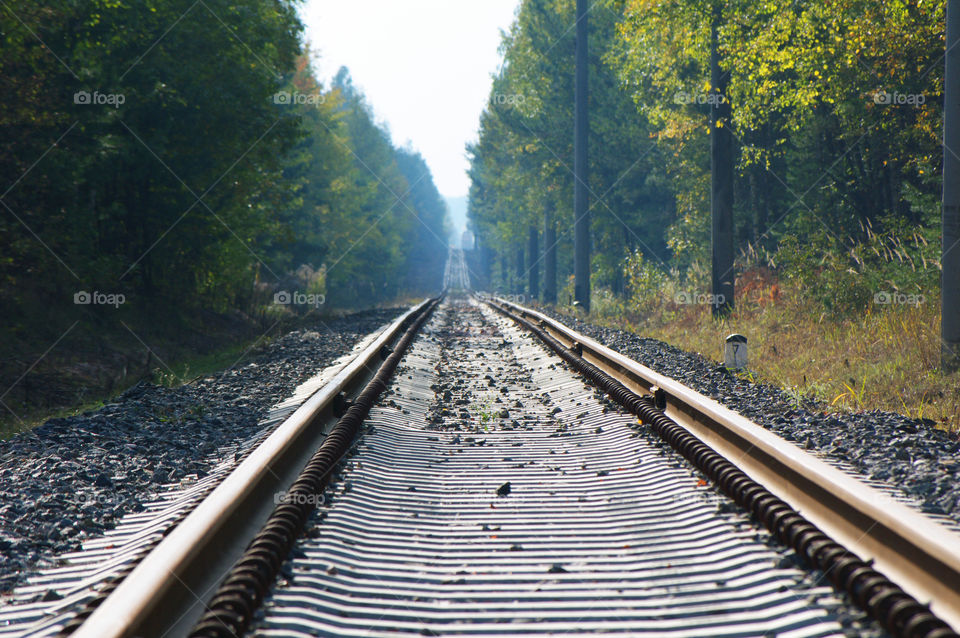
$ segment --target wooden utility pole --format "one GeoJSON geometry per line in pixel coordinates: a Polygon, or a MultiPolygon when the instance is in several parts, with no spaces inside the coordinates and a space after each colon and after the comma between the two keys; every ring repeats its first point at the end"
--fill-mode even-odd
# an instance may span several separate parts
{"type": "Polygon", "coordinates": [[[941,315],[941,361],[943,370],[952,372],[960,369],[960,158],[960,63],[960,0],[948,0],[946,14],[946,40],[943,151],[942,232],[941,315]]]}
{"type": "Polygon", "coordinates": [[[575,132],[574,155],[574,215],[575,219],[574,240],[574,288],[575,298],[586,312],[590,310],[590,222],[587,187],[588,173],[588,142],[589,130],[588,107],[588,11],[587,0],[576,0],[575,132]]]}
{"type": "Polygon", "coordinates": [[[726,96],[728,83],[727,76],[721,71],[718,33],[722,17],[721,2],[714,0],[711,28],[711,131],[711,186],[712,250],[712,311],[715,317],[725,315],[732,309],[734,300],[733,177],[732,136],[730,125],[731,106],[726,96]]]}

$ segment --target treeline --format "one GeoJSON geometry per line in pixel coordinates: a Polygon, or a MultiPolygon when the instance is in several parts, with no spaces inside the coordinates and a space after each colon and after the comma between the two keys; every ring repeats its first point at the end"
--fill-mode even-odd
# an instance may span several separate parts
{"type": "Polygon", "coordinates": [[[329,88],[315,80],[294,0],[141,0],[77,0],[40,3],[10,0],[0,12],[0,172],[0,300],[5,334],[30,332],[38,308],[51,317],[74,313],[72,296],[81,290],[122,294],[127,302],[184,313],[197,308],[250,311],[271,303],[274,292],[307,288],[332,306],[360,306],[392,298],[399,293],[438,290],[446,248],[446,209],[423,159],[414,150],[395,148],[344,69],[329,88]]]}
{"type": "MultiPolygon", "coordinates": [[[[707,290],[710,259],[710,108],[717,98],[730,103],[730,117],[721,123],[733,133],[735,237],[741,264],[763,261],[773,269],[820,263],[821,269],[874,273],[874,279],[902,277],[901,286],[935,285],[939,216],[944,34],[944,4],[909,0],[799,0],[766,2],[703,0],[598,0],[590,8],[590,204],[593,242],[592,285],[619,295],[630,292],[630,280],[650,279],[649,267],[689,281],[694,289],[707,290]],[[710,86],[711,31],[715,32],[723,85],[710,86]],[[922,281],[911,278],[915,263],[924,263],[922,281]],[[840,255],[824,263],[824,253],[840,255]],[[884,267],[893,259],[901,268],[884,267]]],[[[537,290],[529,280],[546,261],[544,250],[555,243],[561,288],[572,271],[573,190],[574,0],[524,0],[502,46],[504,59],[482,118],[479,140],[472,148],[470,216],[496,287],[513,292],[537,290]]],[[[828,293],[846,294],[846,284],[828,293]]]]}

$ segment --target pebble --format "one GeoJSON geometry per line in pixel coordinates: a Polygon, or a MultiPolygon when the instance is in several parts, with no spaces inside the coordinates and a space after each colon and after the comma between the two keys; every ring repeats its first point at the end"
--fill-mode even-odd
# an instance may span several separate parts
{"type": "Polygon", "coordinates": [[[0,442],[0,540],[4,560],[0,561],[0,592],[8,591],[28,577],[32,566],[59,553],[78,550],[82,541],[112,528],[126,514],[143,510],[164,484],[190,476],[200,478],[225,458],[240,459],[236,446],[260,432],[259,422],[273,405],[290,395],[298,385],[352,348],[358,340],[399,315],[401,308],[363,312],[323,322],[312,330],[294,331],[268,344],[253,355],[255,364],[243,363],[216,376],[208,376],[176,388],[165,388],[146,382],[139,383],[98,410],[71,417],[51,419],[35,429],[0,442]]]}
{"type": "Polygon", "coordinates": [[[770,385],[749,382],[732,374],[700,355],[687,352],[658,340],[584,322],[576,318],[545,312],[576,330],[660,373],[670,377],[708,396],[715,395],[719,402],[756,423],[816,454],[851,466],[862,475],[889,485],[919,503],[921,511],[945,515],[960,524],[960,441],[957,434],[938,429],[933,422],[877,410],[850,414],[826,414],[830,406],[806,397],[799,400],[770,385]]]}

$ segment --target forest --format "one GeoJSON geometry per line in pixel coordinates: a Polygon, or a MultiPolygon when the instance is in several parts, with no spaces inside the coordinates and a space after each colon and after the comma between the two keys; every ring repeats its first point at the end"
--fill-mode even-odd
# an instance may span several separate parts
{"type": "MultiPolygon", "coordinates": [[[[363,307],[439,289],[447,247],[446,208],[423,158],[413,149],[396,147],[344,68],[327,87],[317,80],[295,0],[78,0],[47,2],[8,0],[0,11],[0,170],[4,178],[0,199],[0,337],[4,343],[0,377],[8,388],[44,350],[89,336],[121,334],[140,351],[150,329],[164,323],[179,329],[201,317],[243,315],[269,326],[283,313],[363,307]]],[[[16,404],[29,384],[20,383],[3,401],[16,404]]]]}
{"type": "Polygon", "coordinates": [[[475,278],[518,301],[540,301],[588,320],[652,337],[717,362],[725,337],[736,332],[748,337],[751,371],[741,376],[781,386],[798,404],[812,398],[825,410],[888,410],[960,429],[960,386],[942,363],[940,302],[945,24],[945,3],[920,0],[599,0],[587,4],[589,141],[587,180],[591,291],[588,307],[575,301],[574,242],[575,0],[523,0],[501,47],[502,60],[482,116],[478,140],[469,147],[471,184],[468,215],[479,249],[471,263],[475,278]],[[724,134],[724,189],[732,192],[734,299],[719,299],[712,284],[712,128],[724,134]],[[731,306],[717,318],[720,304],[731,306]]]}
{"type": "MultiPolygon", "coordinates": [[[[156,365],[151,352],[160,342],[207,349],[212,334],[267,334],[285,317],[393,302],[439,289],[449,227],[446,207],[419,152],[396,146],[345,68],[327,84],[318,79],[296,0],[61,0],[43,3],[9,0],[0,11],[0,172],[6,178],[0,194],[0,381],[12,389],[0,398],[8,406],[51,392],[68,376],[110,391],[156,365]],[[118,358],[104,371],[89,371],[85,361],[118,358]]],[[[592,315],[713,357],[719,332],[750,331],[772,380],[839,405],[862,408],[880,370],[889,369],[901,386],[883,406],[920,415],[948,391],[949,380],[927,376],[938,364],[944,4],[913,0],[769,0],[597,0],[589,4],[589,209],[591,233],[592,315]],[[726,105],[721,123],[730,134],[736,255],[736,312],[727,322],[709,322],[711,157],[710,112],[717,99],[726,105]],[[810,341],[832,349],[817,362],[806,355],[810,341]],[[711,50],[719,56],[720,86],[710,83],[711,50]]],[[[500,46],[501,59],[469,154],[469,223],[479,246],[470,260],[475,285],[562,307],[572,303],[575,0],[522,0],[500,46]]],[[[960,395],[949,415],[960,420],[960,395]]]]}
{"type": "MultiPolygon", "coordinates": [[[[709,291],[710,241],[710,108],[718,98],[730,106],[723,123],[733,136],[735,240],[740,278],[771,270],[784,278],[803,278],[804,290],[830,314],[867,313],[877,293],[932,298],[938,283],[944,4],[910,0],[753,1],[679,0],[598,0],[589,6],[589,191],[592,243],[591,280],[600,300],[633,300],[626,308],[635,310],[668,281],[689,298],[709,291]],[[716,37],[723,86],[710,86],[711,37],[716,37]]],[[[485,255],[485,272],[500,289],[513,293],[550,292],[558,280],[561,303],[569,303],[573,224],[574,0],[524,0],[502,45],[503,61],[483,116],[478,142],[470,148],[472,185],[469,214],[485,255]],[[544,248],[556,249],[557,276],[544,280],[544,248]]]]}

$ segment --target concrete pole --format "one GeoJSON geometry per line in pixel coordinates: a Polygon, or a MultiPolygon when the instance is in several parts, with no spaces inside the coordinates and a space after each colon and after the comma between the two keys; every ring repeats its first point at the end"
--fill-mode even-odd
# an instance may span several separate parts
{"type": "Polygon", "coordinates": [[[574,254],[575,298],[586,312],[590,310],[590,222],[587,185],[588,181],[588,142],[589,130],[588,107],[588,0],[576,0],[576,54],[575,87],[574,199],[574,215],[575,219],[574,240],[574,254]]]}
{"type": "Polygon", "coordinates": [[[505,253],[500,256],[500,291],[503,294],[509,294],[511,291],[511,286],[510,277],[508,269],[508,265],[507,254],[505,253]]]}
{"type": "Polygon", "coordinates": [[[942,295],[941,362],[944,370],[950,372],[960,369],[960,157],[960,73],[960,0],[948,0],[946,15],[946,38],[943,159],[942,224],[942,268],[941,283],[942,295]]]}
{"type": "Polygon", "coordinates": [[[548,208],[544,213],[544,229],[543,233],[544,241],[544,273],[543,302],[549,304],[555,304],[557,300],[557,275],[556,226],[548,208]]]}
{"type": "Polygon", "coordinates": [[[715,317],[725,315],[732,309],[734,300],[734,284],[733,171],[732,134],[730,127],[731,106],[726,97],[728,82],[720,67],[718,32],[722,17],[720,1],[714,1],[711,29],[711,98],[711,165],[712,269],[712,311],[715,317]]]}
{"type": "Polygon", "coordinates": [[[515,287],[514,294],[519,295],[524,295],[525,291],[524,272],[525,274],[524,257],[524,247],[522,243],[517,247],[516,254],[516,260],[515,287]]]}
{"type": "Polygon", "coordinates": [[[540,293],[540,271],[539,266],[540,262],[539,247],[539,235],[535,226],[531,225],[529,229],[528,254],[528,258],[531,265],[528,270],[528,275],[529,279],[528,284],[529,295],[531,300],[535,300],[539,299],[540,293]]]}

